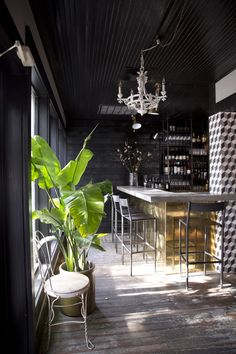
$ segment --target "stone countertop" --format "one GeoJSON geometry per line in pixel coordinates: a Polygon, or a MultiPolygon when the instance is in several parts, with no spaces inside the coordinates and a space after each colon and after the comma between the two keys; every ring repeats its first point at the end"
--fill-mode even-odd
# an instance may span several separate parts
{"type": "Polygon", "coordinates": [[[220,193],[216,194],[208,192],[171,192],[158,189],[153,189],[144,187],[126,186],[117,186],[117,190],[140,199],[144,200],[148,202],[186,202],[190,201],[197,202],[205,202],[231,200],[236,200],[236,194],[234,193],[227,194],[227,193],[222,194],[220,193]]]}

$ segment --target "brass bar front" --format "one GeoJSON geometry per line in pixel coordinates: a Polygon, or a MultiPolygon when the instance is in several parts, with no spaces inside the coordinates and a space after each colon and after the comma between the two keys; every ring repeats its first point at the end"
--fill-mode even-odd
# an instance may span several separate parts
{"type": "MultiPolygon", "coordinates": [[[[179,273],[179,219],[185,216],[187,205],[187,203],[167,202],[156,202],[150,203],[135,197],[130,197],[132,205],[157,218],[157,271],[163,272],[167,274],[179,273]]],[[[200,224],[197,230],[192,230],[190,242],[191,242],[196,251],[203,244],[204,233],[200,224]]],[[[215,230],[212,230],[211,235],[211,251],[213,251],[215,247],[215,230]]],[[[152,225],[150,222],[147,232],[149,235],[153,235],[152,225]]],[[[202,270],[202,267],[198,265],[198,267],[192,265],[191,270],[202,270]]],[[[183,240],[183,246],[185,245],[184,238],[183,240]]],[[[184,237],[184,233],[181,235],[184,237]]]]}
{"type": "MultiPolygon", "coordinates": [[[[235,222],[235,214],[233,206],[235,205],[236,197],[236,193],[190,192],[172,192],[155,189],[151,189],[139,186],[138,187],[130,186],[117,186],[117,190],[128,195],[134,205],[157,218],[157,252],[158,260],[157,269],[167,273],[177,273],[179,262],[178,251],[179,253],[178,244],[179,237],[178,226],[178,220],[183,216],[189,201],[204,203],[222,201],[228,202],[226,209],[226,220],[229,220],[225,224],[224,230],[225,238],[225,244],[232,232],[232,226],[235,222]]],[[[210,251],[213,254],[215,250],[219,253],[219,249],[221,245],[219,241],[219,230],[212,228],[210,240],[211,244],[210,251]]],[[[200,221],[197,233],[191,232],[191,243],[195,243],[195,247],[201,246],[203,239],[203,234],[200,221]]],[[[228,261],[228,254],[225,251],[224,256],[224,261],[227,265],[228,261]]],[[[191,268],[197,269],[196,265],[191,268]]]]}

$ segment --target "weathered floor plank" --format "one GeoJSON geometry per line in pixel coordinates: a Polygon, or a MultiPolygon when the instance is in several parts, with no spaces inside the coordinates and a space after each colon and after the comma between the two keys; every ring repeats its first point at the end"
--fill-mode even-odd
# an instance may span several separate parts
{"type": "MultiPolygon", "coordinates": [[[[192,276],[190,280],[191,289],[186,293],[184,279],[180,280],[178,275],[165,275],[160,272],[154,273],[152,261],[146,264],[136,258],[134,262],[134,277],[129,277],[129,260],[127,256],[125,266],[121,266],[121,255],[115,253],[114,247],[108,236],[104,242],[107,252],[92,254],[91,256],[96,265],[96,298],[97,308],[95,312],[88,316],[88,326],[89,336],[95,346],[93,354],[126,354],[192,353],[211,354],[236,353],[236,275],[226,276],[226,283],[223,289],[219,289],[219,275],[211,274],[206,277],[200,276],[192,276]]],[[[72,324],[52,328],[52,337],[48,354],[66,354],[86,353],[91,352],[86,348],[83,333],[83,327],[72,324]]],[[[58,317],[64,317],[59,312],[58,317]]]]}

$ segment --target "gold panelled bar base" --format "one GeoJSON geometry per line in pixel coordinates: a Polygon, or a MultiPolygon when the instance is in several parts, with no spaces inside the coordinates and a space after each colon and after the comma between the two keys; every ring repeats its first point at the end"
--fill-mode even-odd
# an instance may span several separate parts
{"type": "MultiPolygon", "coordinates": [[[[150,189],[142,187],[120,186],[116,188],[121,192],[129,195],[131,204],[148,213],[155,216],[158,220],[157,227],[157,272],[162,272],[166,274],[170,274],[179,273],[179,219],[186,215],[187,205],[189,201],[207,202],[216,201],[223,201],[236,200],[236,194],[219,194],[206,192],[202,193],[194,192],[179,193],[171,192],[155,189],[150,189]]],[[[190,242],[195,251],[203,244],[203,230],[200,224],[198,229],[191,232],[190,242]]],[[[210,237],[211,251],[213,252],[216,246],[215,230],[211,229],[210,237]]],[[[192,265],[190,270],[202,271],[201,265],[192,265]]],[[[152,234],[152,230],[148,231],[152,234]]]]}

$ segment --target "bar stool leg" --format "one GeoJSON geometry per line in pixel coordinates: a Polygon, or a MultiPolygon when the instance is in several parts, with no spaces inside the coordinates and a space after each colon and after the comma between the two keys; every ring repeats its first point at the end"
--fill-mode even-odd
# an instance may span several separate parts
{"type": "Polygon", "coordinates": [[[221,259],[220,266],[220,287],[223,288],[223,263],[224,247],[224,228],[222,225],[221,236],[221,242],[220,259],[221,259]]]}
{"type": "Polygon", "coordinates": [[[133,256],[132,258],[133,254],[133,247],[132,232],[132,221],[130,221],[129,225],[129,229],[130,245],[130,276],[132,276],[132,264],[133,258],[132,260],[133,256]]]}
{"type": "Polygon", "coordinates": [[[154,218],[153,223],[153,231],[154,241],[153,239],[154,243],[153,241],[154,245],[154,270],[156,273],[156,267],[157,251],[157,241],[156,243],[157,237],[157,222],[154,218]]]}
{"type": "Polygon", "coordinates": [[[175,265],[175,222],[176,220],[174,216],[172,219],[172,228],[173,232],[172,237],[173,235],[172,242],[172,268],[174,271],[175,265]]]}
{"type": "Polygon", "coordinates": [[[204,274],[206,277],[206,251],[207,247],[206,249],[207,235],[207,226],[205,226],[204,229],[204,260],[203,258],[204,264],[204,274]]]}
{"type": "Polygon", "coordinates": [[[179,274],[181,278],[182,275],[182,247],[181,232],[181,223],[179,220],[179,274]]]}
{"type": "Polygon", "coordinates": [[[117,213],[115,213],[115,246],[116,254],[118,252],[118,248],[117,235],[118,230],[117,221],[117,213]]]}
{"type": "Polygon", "coordinates": [[[111,229],[112,239],[112,243],[114,240],[114,207],[112,199],[111,202],[111,229]]]}
{"type": "Polygon", "coordinates": [[[122,245],[121,244],[122,248],[122,265],[124,265],[124,219],[122,215],[121,218],[121,231],[122,245]]]}
{"type": "Polygon", "coordinates": [[[138,241],[137,243],[138,237],[137,238],[138,229],[139,225],[138,222],[134,222],[134,231],[135,237],[134,235],[135,239],[136,247],[136,252],[138,252],[138,247],[139,249],[138,245],[138,241]]]}
{"type": "Polygon", "coordinates": [[[188,290],[189,286],[189,243],[188,230],[186,226],[185,236],[186,240],[186,250],[185,254],[186,258],[186,290],[188,290]]]}
{"type": "Polygon", "coordinates": [[[143,232],[143,237],[142,235],[143,239],[143,259],[145,259],[145,242],[146,238],[144,237],[146,237],[145,226],[145,221],[142,222],[143,232]]]}

